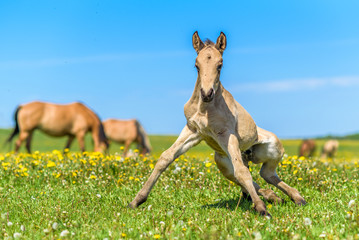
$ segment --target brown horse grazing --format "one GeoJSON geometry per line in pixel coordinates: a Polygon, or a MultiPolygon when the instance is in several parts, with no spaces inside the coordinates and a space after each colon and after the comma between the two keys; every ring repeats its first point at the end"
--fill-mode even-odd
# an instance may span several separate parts
{"type": "Polygon", "coordinates": [[[313,157],[314,153],[316,150],[316,144],[314,140],[310,139],[306,139],[302,141],[299,151],[299,156],[309,157],[313,157]]]}
{"type": "Polygon", "coordinates": [[[6,142],[10,142],[19,132],[20,134],[15,146],[15,151],[17,153],[23,141],[26,141],[26,148],[29,153],[31,152],[31,140],[34,129],[38,129],[47,134],[56,137],[68,135],[69,138],[65,148],[69,148],[74,138],[76,137],[79,143],[81,151],[85,151],[85,146],[84,139],[85,135],[88,131],[92,131],[92,136],[94,143],[94,151],[102,151],[106,150],[108,146],[107,139],[104,132],[102,123],[97,115],[91,110],[83,104],[77,102],[65,105],[55,104],[35,101],[18,107],[15,113],[15,129],[6,142]]]}
{"type": "Polygon", "coordinates": [[[284,192],[298,205],[303,205],[307,203],[297,190],[289,186],[280,179],[276,172],[277,165],[281,161],[284,150],[280,141],[274,134],[258,127],[248,113],[232,96],[222,85],[220,81],[220,75],[223,61],[222,54],[226,47],[226,37],[222,32],[215,43],[208,40],[203,44],[196,31],[192,38],[194,48],[198,54],[195,65],[198,72],[198,76],[192,96],[183,108],[187,122],[179,137],[171,147],[162,153],[151,175],[129,206],[134,209],[147,200],[148,195],[159,177],[175,159],[203,140],[215,151],[215,163],[224,176],[240,186],[245,194],[249,194],[257,212],[263,215],[269,215],[263,202],[258,195],[262,195],[267,201],[278,202],[283,201],[271,190],[261,189],[257,183],[253,182],[248,166],[248,162],[263,163],[260,174],[268,183],[272,184],[284,192]]]}
{"type": "Polygon", "coordinates": [[[109,140],[113,141],[118,143],[125,144],[124,153],[125,157],[127,155],[129,147],[133,142],[137,143],[140,150],[142,154],[150,153],[152,149],[149,139],[144,129],[140,123],[135,119],[129,120],[125,120],[109,119],[103,122],[103,124],[105,133],[109,140]]]}
{"type": "Polygon", "coordinates": [[[331,158],[335,157],[337,151],[339,146],[339,142],[336,140],[329,140],[323,145],[321,157],[324,158],[329,157],[327,158],[331,158]]]}

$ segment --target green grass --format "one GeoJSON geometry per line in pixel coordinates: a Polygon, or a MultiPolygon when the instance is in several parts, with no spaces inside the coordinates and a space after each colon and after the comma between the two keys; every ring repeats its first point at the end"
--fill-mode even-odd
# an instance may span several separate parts
{"type": "MultiPolygon", "coordinates": [[[[226,180],[218,171],[213,160],[212,151],[204,145],[198,146],[186,155],[175,161],[161,177],[145,203],[135,210],[128,209],[127,205],[134,197],[148,177],[160,153],[174,142],[176,137],[158,136],[151,136],[155,157],[122,159],[114,153],[120,151],[118,145],[111,148],[111,155],[106,157],[99,155],[73,152],[63,155],[59,152],[50,153],[54,149],[61,149],[66,140],[49,138],[39,133],[35,136],[33,149],[41,152],[30,155],[0,154],[0,207],[2,232],[1,239],[20,232],[23,239],[105,239],[153,239],[156,235],[163,239],[255,239],[255,233],[260,233],[263,239],[303,239],[317,239],[324,232],[327,239],[343,239],[358,238],[359,218],[358,198],[359,192],[359,177],[358,164],[359,142],[341,140],[337,159],[324,162],[316,159],[303,161],[287,157],[277,172],[286,183],[298,189],[309,203],[303,207],[296,206],[283,193],[264,182],[258,175],[259,167],[251,164],[253,178],[264,188],[271,188],[281,197],[287,201],[281,205],[271,205],[267,203],[268,211],[274,216],[270,220],[259,216],[254,210],[250,202],[241,200],[240,188],[226,180]],[[63,230],[69,230],[67,237],[59,237],[63,230]],[[312,220],[310,225],[304,225],[305,218],[312,220]],[[349,208],[348,204],[350,200],[356,200],[355,204],[349,208]],[[57,222],[57,229],[52,229],[53,224],[57,222]],[[21,231],[21,225],[26,229],[21,231]]],[[[285,140],[283,142],[289,156],[297,154],[299,140],[285,140]]],[[[4,129],[0,134],[0,141],[4,140],[9,131],[4,129]]],[[[88,147],[92,143],[88,139],[88,147]]]]}

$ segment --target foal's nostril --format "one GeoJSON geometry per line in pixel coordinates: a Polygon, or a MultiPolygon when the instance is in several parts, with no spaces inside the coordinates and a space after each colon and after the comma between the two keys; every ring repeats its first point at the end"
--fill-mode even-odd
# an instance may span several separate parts
{"type": "Polygon", "coordinates": [[[214,94],[214,92],[213,88],[211,88],[208,93],[207,96],[210,98],[212,98],[214,94]]]}
{"type": "Polygon", "coordinates": [[[208,102],[212,100],[214,96],[214,89],[212,88],[209,90],[207,94],[206,94],[202,88],[201,89],[201,95],[202,99],[204,102],[208,102]]]}

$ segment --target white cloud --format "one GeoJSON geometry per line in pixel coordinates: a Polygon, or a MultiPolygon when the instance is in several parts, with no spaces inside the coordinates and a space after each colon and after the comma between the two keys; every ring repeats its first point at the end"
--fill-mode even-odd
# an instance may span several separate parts
{"type": "Polygon", "coordinates": [[[294,79],[273,81],[264,82],[246,83],[236,85],[229,88],[233,92],[245,92],[249,91],[262,92],[288,92],[293,91],[314,90],[329,86],[338,87],[346,87],[359,86],[359,76],[341,76],[343,77],[323,78],[294,79]]]}

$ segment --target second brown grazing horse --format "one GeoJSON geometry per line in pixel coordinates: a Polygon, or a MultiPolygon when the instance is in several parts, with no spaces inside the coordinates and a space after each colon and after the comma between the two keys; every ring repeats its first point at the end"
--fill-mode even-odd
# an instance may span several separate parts
{"type": "Polygon", "coordinates": [[[15,145],[15,151],[17,153],[23,141],[26,141],[26,148],[29,153],[31,152],[31,143],[32,135],[35,129],[38,129],[51,136],[59,137],[62,136],[69,136],[69,138],[65,148],[69,148],[74,138],[76,137],[79,143],[81,151],[85,151],[85,144],[84,139],[85,135],[88,131],[92,132],[92,136],[94,143],[94,151],[105,151],[108,146],[107,139],[104,132],[103,126],[98,116],[91,110],[83,104],[78,102],[64,105],[35,101],[18,107],[15,113],[15,127],[7,142],[10,142],[19,133],[19,137],[15,145]]]}
{"type": "Polygon", "coordinates": [[[313,157],[314,154],[316,149],[316,144],[314,140],[310,139],[306,139],[304,140],[303,140],[299,150],[299,156],[309,157],[313,157]]]}
{"type": "Polygon", "coordinates": [[[128,120],[109,119],[103,122],[103,124],[105,133],[109,140],[113,141],[118,143],[125,144],[124,153],[125,157],[127,155],[130,145],[134,142],[138,144],[142,154],[150,153],[152,148],[148,137],[144,129],[140,123],[136,119],[128,120]]]}

